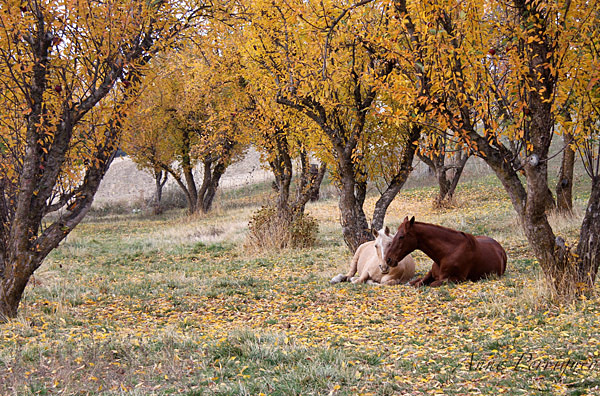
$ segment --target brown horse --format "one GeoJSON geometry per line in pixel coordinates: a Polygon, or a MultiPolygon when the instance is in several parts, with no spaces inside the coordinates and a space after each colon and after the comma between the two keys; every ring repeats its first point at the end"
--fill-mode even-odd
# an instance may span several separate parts
{"type": "Polygon", "coordinates": [[[422,251],[434,261],[431,269],[424,277],[414,280],[410,283],[416,287],[424,285],[439,286],[445,282],[460,282],[468,280],[476,281],[493,274],[501,275],[505,272],[507,261],[507,256],[502,246],[494,239],[484,236],[477,236],[429,223],[415,222],[414,215],[410,220],[406,217],[394,237],[391,244],[385,253],[384,260],[389,266],[393,267],[407,255],[417,249],[422,251]]]}

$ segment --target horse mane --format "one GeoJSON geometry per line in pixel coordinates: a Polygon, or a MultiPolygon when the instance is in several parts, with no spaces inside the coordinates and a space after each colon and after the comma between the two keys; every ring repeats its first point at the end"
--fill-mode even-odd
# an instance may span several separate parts
{"type": "Polygon", "coordinates": [[[466,238],[472,246],[475,246],[476,242],[476,237],[472,234],[454,229],[440,225],[429,223],[415,221],[414,225],[421,225],[428,226],[446,231],[450,232],[452,234],[460,234],[466,238]]]}

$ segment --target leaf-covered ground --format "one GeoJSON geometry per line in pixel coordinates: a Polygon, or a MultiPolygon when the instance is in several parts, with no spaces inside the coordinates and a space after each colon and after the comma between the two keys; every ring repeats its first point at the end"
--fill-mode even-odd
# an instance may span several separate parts
{"type": "MultiPolygon", "coordinates": [[[[0,326],[0,394],[112,394],[267,395],[524,394],[600,394],[600,304],[596,297],[562,305],[549,303],[539,270],[529,251],[504,192],[491,178],[463,184],[455,208],[433,211],[430,204],[435,188],[404,190],[389,210],[388,223],[395,227],[406,214],[473,233],[491,235],[503,243],[509,255],[508,273],[500,279],[435,288],[387,287],[327,283],[332,276],[345,271],[350,258],[339,234],[337,206],[333,200],[310,205],[308,211],[319,220],[321,227],[319,246],[310,250],[250,253],[243,248],[243,231],[253,207],[222,209],[207,217],[189,219],[175,215],[158,219],[129,216],[88,220],[48,259],[28,287],[18,319],[0,326]]],[[[577,221],[554,218],[554,227],[571,240],[576,237],[577,221]]],[[[428,258],[417,252],[418,272],[424,273],[431,264],[428,258]]]]}

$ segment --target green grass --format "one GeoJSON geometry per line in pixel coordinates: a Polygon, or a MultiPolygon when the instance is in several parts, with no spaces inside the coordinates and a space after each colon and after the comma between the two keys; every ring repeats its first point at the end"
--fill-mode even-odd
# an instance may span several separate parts
{"type": "MultiPolygon", "coordinates": [[[[328,200],[308,205],[308,210],[320,223],[319,245],[312,249],[247,253],[243,247],[244,224],[259,204],[224,203],[215,214],[189,219],[182,214],[157,217],[124,215],[88,219],[50,255],[26,290],[18,318],[0,326],[0,394],[79,394],[290,395],[501,394],[600,394],[600,367],[590,367],[600,349],[600,305],[596,297],[561,305],[550,303],[537,264],[528,249],[505,193],[493,177],[485,176],[462,183],[458,192],[456,208],[432,210],[430,204],[435,187],[414,187],[403,190],[388,212],[388,224],[397,226],[406,215],[470,232],[489,234],[503,243],[509,255],[508,272],[502,278],[435,288],[381,287],[347,284],[331,286],[328,279],[346,269],[350,259],[340,235],[336,201],[328,200]],[[556,367],[570,360],[580,366],[563,370],[556,367]]],[[[577,220],[552,219],[568,239],[577,238],[577,220]]],[[[418,273],[425,273],[431,264],[427,256],[416,254],[418,273]]],[[[258,202],[264,186],[250,192],[258,202]]]]}

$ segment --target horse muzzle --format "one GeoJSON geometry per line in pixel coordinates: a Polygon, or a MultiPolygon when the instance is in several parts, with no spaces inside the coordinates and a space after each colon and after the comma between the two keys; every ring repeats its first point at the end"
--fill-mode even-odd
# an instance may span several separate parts
{"type": "Polygon", "coordinates": [[[388,274],[390,271],[390,267],[386,265],[385,266],[381,265],[379,265],[380,271],[381,269],[382,274],[388,274]]]}
{"type": "Polygon", "coordinates": [[[395,261],[388,257],[386,261],[387,266],[392,267],[396,267],[398,265],[398,261],[395,261]]]}

